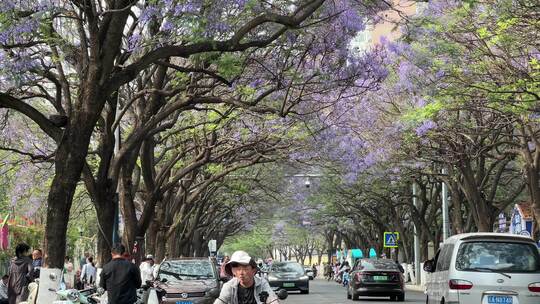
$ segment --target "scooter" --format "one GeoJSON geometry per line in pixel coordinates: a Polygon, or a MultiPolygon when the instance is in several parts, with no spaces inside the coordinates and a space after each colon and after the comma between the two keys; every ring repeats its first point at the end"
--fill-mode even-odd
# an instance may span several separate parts
{"type": "Polygon", "coordinates": [[[157,304],[162,302],[162,298],[166,295],[166,291],[159,287],[155,286],[153,281],[146,281],[146,285],[141,288],[137,290],[137,302],[134,304],[146,304],[155,303],[157,304]]]}
{"type": "Polygon", "coordinates": [[[58,296],[58,300],[54,301],[53,304],[96,304],[100,302],[98,296],[99,292],[94,288],[79,291],[74,289],[60,290],[55,291],[58,296]]]}

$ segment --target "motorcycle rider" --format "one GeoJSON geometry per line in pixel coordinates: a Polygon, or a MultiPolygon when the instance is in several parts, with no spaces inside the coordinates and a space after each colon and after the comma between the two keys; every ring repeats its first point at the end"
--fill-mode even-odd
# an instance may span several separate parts
{"type": "Polygon", "coordinates": [[[134,304],[137,300],[137,289],[141,287],[141,275],[138,267],[125,259],[123,255],[126,251],[125,246],[119,243],[118,244],[114,244],[111,250],[112,260],[104,266],[102,272],[101,271],[100,287],[107,291],[109,304],[134,304]]]}
{"type": "Polygon", "coordinates": [[[268,282],[264,279],[256,276],[258,270],[255,261],[244,251],[237,251],[232,254],[230,261],[225,266],[225,270],[229,276],[235,276],[231,280],[224,284],[221,290],[220,296],[215,300],[214,304],[262,304],[266,303],[279,304],[279,300],[271,288],[268,282]],[[267,295],[266,301],[261,302],[260,295],[267,295]]]}

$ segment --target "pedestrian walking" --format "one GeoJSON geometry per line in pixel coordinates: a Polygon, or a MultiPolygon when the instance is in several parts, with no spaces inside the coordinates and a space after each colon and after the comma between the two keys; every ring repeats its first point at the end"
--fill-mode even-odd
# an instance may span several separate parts
{"type": "Polygon", "coordinates": [[[30,253],[30,246],[24,243],[21,243],[16,246],[15,253],[16,257],[12,259],[9,270],[8,289],[8,298],[9,304],[17,304],[27,299],[28,295],[28,285],[33,279],[33,272],[32,259],[29,257],[30,253]]]}
{"type": "Polygon", "coordinates": [[[155,265],[154,257],[151,255],[147,255],[146,257],[140,265],[139,267],[140,269],[142,285],[146,285],[147,280],[148,281],[154,281],[154,263],[155,265]]]}
{"type": "Polygon", "coordinates": [[[350,279],[350,269],[345,269],[343,273],[343,277],[342,282],[344,287],[348,286],[350,279]]]}
{"type": "Polygon", "coordinates": [[[108,294],[108,302],[112,304],[132,304],[137,301],[137,297],[136,293],[137,289],[141,287],[141,275],[138,267],[132,263],[126,260],[123,256],[127,249],[121,244],[115,244],[111,250],[112,256],[112,260],[104,266],[102,272],[101,272],[100,285],[108,294]]]}
{"type": "Polygon", "coordinates": [[[222,264],[220,268],[220,278],[225,282],[229,281],[231,278],[232,277],[227,273],[225,268],[227,264],[230,260],[230,258],[229,256],[225,256],[223,260],[222,264]]]}
{"type": "Polygon", "coordinates": [[[64,282],[67,289],[70,289],[75,288],[75,273],[74,266],[71,260],[70,256],[66,256],[65,259],[63,272],[64,278],[64,282]]]}
{"type": "Polygon", "coordinates": [[[332,279],[333,275],[333,268],[331,264],[329,263],[327,263],[324,268],[324,274],[328,281],[330,281],[332,279]]]}
{"type": "Polygon", "coordinates": [[[80,258],[79,263],[79,268],[82,272],[82,269],[87,263],[89,256],[90,258],[90,253],[86,252],[85,252],[83,256],[83,257],[80,258]]]}
{"type": "Polygon", "coordinates": [[[93,261],[93,257],[87,257],[87,262],[83,267],[81,271],[81,283],[83,284],[83,288],[86,288],[93,287],[94,284],[96,279],[97,270],[93,261]]]}
{"type": "Polygon", "coordinates": [[[35,279],[39,278],[40,274],[40,270],[43,264],[42,254],[42,250],[40,249],[35,249],[32,254],[32,258],[33,274],[33,278],[35,279]]]}

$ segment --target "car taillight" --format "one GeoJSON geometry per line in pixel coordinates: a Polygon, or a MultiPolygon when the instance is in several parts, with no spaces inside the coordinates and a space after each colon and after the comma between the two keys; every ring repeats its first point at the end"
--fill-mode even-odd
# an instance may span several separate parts
{"type": "Polygon", "coordinates": [[[465,280],[450,280],[449,283],[449,287],[450,289],[459,290],[467,290],[472,288],[473,286],[474,285],[470,282],[465,280]]]}
{"type": "Polygon", "coordinates": [[[529,291],[534,292],[540,292],[540,282],[535,282],[537,283],[532,283],[528,285],[528,287],[529,291]]]}

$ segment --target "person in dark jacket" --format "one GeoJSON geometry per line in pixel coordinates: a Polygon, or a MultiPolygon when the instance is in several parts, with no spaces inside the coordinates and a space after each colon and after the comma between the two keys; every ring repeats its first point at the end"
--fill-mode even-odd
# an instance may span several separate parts
{"type": "Polygon", "coordinates": [[[9,270],[8,293],[8,298],[9,304],[15,304],[24,301],[28,296],[28,285],[33,279],[33,271],[32,260],[29,256],[30,252],[30,246],[24,243],[17,244],[15,252],[16,256],[11,262],[9,270]]]}
{"type": "Polygon", "coordinates": [[[113,304],[132,304],[137,301],[136,290],[142,286],[141,277],[139,269],[136,265],[125,260],[123,256],[126,250],[122,244],[115,244],[111,250],[112,256],[112,260],[104,266],[101,273],[100,286],[108,292],[108,303],[113,304]]]}

